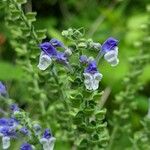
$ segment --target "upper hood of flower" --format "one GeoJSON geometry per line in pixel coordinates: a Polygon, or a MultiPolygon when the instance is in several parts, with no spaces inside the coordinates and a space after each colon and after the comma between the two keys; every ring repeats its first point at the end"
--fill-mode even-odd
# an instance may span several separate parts
{"type": "Polygon", "coordinates": [[[118,44],[119,41],[116,39],[112,37],[108,38],[102,45],[102,52],[106,53],[107,52],[114,49],[118,44]]]}

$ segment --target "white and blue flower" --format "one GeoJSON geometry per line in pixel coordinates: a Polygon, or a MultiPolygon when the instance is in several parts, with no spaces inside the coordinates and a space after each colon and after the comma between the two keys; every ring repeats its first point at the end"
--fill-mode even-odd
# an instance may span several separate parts
{"type": "Polygon", "coordinates": [[[85,79],[84,78],[84,83],[86,87],[86,89],[91,90],[97,90],[99,86],[99,82],[100,82],[103,76],[102,74],[98,72],[97,68],[96,61],[92,60],[94,61],[89,62],[89,63],[83,74],[85,79]]]}
{"type": "Polygon", "coordinates": [[[41,137],[40,142],[43,146],[43,150],[53,150],[55,141],[56,140],[51,134],[49,129],[46,129],[44,133],[42,139],[41,137]]]}
{"type": "Polygon", "coordinates": [[[111,37],[109,38],[103,43],[101,48],[102,50],[102,54],[104,54],[104,58],[107,62],[111,64],[111,66],[115,66],[119,63],[118,54],[118,40],[117,40],[114,38],[111,37]]]}
{"type": "Polygon", "coordinates": [[[8,149],[10,146],[10,140],[11,138],[15,138],[16,136],[16,129],[18,124],[16,120],[12,118],[1,118],[0,121],[0,135],[2,138],[2,145],[3,149],[8,149]]]}
{"type": "Polygon", "coordinates": [[[50,42],[45,42],[41,44],[40,43],[41,53],[39,58],[39,62],[38,67],[40,70],[45,70],[51,65],[52,61],[52,60],[56,60],[58,62],[66,65],[67,63],[68,65],[68,58],[65,52],[61,52],[56,49],[57,47],[61,47],[65,49],[66,50],[68,49],[66,48],[65,48],[63,43],[56,39],[51,39],[50,42]]]}

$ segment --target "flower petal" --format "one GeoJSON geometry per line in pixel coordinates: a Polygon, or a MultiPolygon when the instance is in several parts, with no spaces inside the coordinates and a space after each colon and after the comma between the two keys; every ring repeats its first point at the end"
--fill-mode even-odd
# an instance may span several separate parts
{"type": "Polygon", "coordinates": [[[51,57],[46,54],[43,52],[41,52],[39,60],[38,68],[41,70],[43,70],[47,69],[49,65],[50,65],[52,61],[51,57]]]}
{"type": "Polygon", "coordinates": [[[10,137],[5,136],[3,137],[2,138],[2,143],[3,149],[8,149],[10,146],[10,137]]]}

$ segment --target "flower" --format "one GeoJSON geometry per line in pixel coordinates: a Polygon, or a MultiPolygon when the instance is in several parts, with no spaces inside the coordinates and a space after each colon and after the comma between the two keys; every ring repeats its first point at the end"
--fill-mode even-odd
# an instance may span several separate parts
{"type": "Polygon", "coordinates": [[[114,50],[112,50],[108,52],[104,55],[104,59],[109,63],[110,63],[112,67],[116,66],[119,62],[118,55],[118,47],[115,47],[114,50]]]}
{"type": "Polygon", "coordinates": [[[40,45],[41,51],[42,49],[39,60],[39,64],[36,66],[41,70],[45,70],[51,65],[52,61],[52,59],[64,64],[68,64],[68,60],[67,56],[65,52],[61,52],[57,51],[58,50],[54,47],[62,47],[66,49],[64,50],[68,49],[64,47],[63,43],[62,43],[56,39],[51,39],[50,42],[45,42],[41,44],[40,45]]]}
{"type": "Polygon", "coordinates": [[[6,88],[2,83],[0,80],[0,96],[3,96],[7,94],[6,88]]]}
{"type": "Polygon", "coordinates": [[[88,59],[86,55],[81,55],[79,61],[80,59],[80,62],[84,64],[88,63],[88,59]]]}
{"type": "Polygon", "coordinates": [[[18,124],[18,123],[15,119],[11,118],[0,118],[0,135],[3,136],[15,137],[16,135],[16,128],[18,124]]]}
{"type": "Polygon", "coordinates": [[[57,52],[57,53],[56,57],[55,57],[57,61],[64,64],[68,64],[68,59],[65,54],[66,53],[61,52],[57,52]]]}
{"type": "Polygon", "coordinates": [[[16,137],[16,130],[17,124],[18,124],[16,120],[12,118],[0,118],[0,136],[2,136],[2,145],[3,149],[8,149],[10,146],[10,138],[12,138],[16,137]]]}
{"type": "Polygon", "coordinates": [[[20,150],[32,150],[32,146],[28,143],[23,143],[20,148],[20,150]]]}
{"type": "Polygon", "coordinates": [[[117,44],[118,46],[118,40],[117,40],[114,38],[111,37],[109,38],[103,43],[101,49],[102,47],[102,53],[104,53],[104,58],[107,62],[111,64],[111,66],[115,66],[119,63],[118,54],[118,49],[117,44]]]}
{"type": "Polygon", "coordinates": [[[100,82],[102,78],[102,74],[98,72],[96,62],[94,59],[93,61],[89,62],[89,63],[83,74],[85,79],[84,78],[84,83],[87,89],[90,90],[97,90],[99,85],[99,81],[100,82]]]}
{"type": "Polygon", "coordinates": [[[41,131],[41,126],[38,124],[34,124],[33,127],[35,135],[40,135],[41,131]]]}
{"type": "Polygon", "coordinates": [[[102,51],[106,53],[107,52],[113,50],[118,44],[118,40],[114,39],[116,38],[111,37],[109,38],[103,43],[101,49],[102,47],[102,51]]]}
{"type": "Polygon", "coordinates": [[[53,137],[52,136],[49,129],[45,129],[43,136],[40,140],[40,142],[43,146],[43,150],[53,150],[54,146],[54,143],[56,139],[53,137]]]}
{"type": "Polygon", "coordinates": [[[51,44],[55,47],[64,47],[64,44],[60,41],[54,38],[53,37],[50,41],[51,44]]]}
{"type": "Polygon", "coordinates": [[[13,112],[18,111],[20,110],[17,104],[13,104],[10,106],[10,110],[13,112]]]}
{"type": "Polygon", "coordinates": [[[13,126],[16,126],[18,124],[16,120],[12,118],[0,118],[0,127],[3,126],[11,126],[9,127],[13,126]]]}
{"type": "Polygon", "coordinates": [[[6,136],[9,137],[16,137],[16,128],[8,126],[4,126],[0,128],[0,135],[4,137],[6,136]]]}
{"type": "Polygon", "coordinates": [[[25,135],[29,135],[29,131],[26,127],[22,127],[20,130],[21,133],[25,135]]]}
{"type": "Polygon", "coordinates": [[[3,137],[2,138],[2,145],[3,149],[8,149],[10,146],[10,137],[5,136],[3,137]]]}
{"type": "Polygon", "coordinates": [[[57,53],[57,51],[53,45],[49,42],[45,42],[41,44],[40,43],[40,47],[43,52],[49,56],[55,56],[57,53]]]}

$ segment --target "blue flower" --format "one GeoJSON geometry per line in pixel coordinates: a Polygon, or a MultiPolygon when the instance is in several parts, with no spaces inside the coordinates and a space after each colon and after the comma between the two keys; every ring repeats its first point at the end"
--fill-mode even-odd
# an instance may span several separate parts
{"type": "Polygon", "coordinates": [[[22,127],[20,130],[21,133],[25,135],[29,135],[29,131],[26,127],[22,127]]]}
{"type": "Polygon", "coordinates": [[[48,68],[51,64],[52,63],[52,59],[53,59],[59,62],[64,64],[68,64],[68,60],[67,55],[65,52],[61,52],[57,51],[58,50],[54,47],[60,47],[60,46],[66,49],[64,50],[67,50],[67,48],[65,48],[61,42],[56,39],[53,39],[49,42],[45,42],[41,44],[40,43],[40,47],[42,51],[40,55],[38,67],[40,70],[44,70],[48,68]]]}
{"type": "Polygon", "coordinates": [[[93,74],[97,72],[98,72],[96,62],[94,59],[93,61],[91,61],[88,65],[88,66],[85,70],[84,72],[87,73],[93,74]]]}
{"type": "Polygon", "coordinates": [[[0,118],[0,127],[3,126],[8,126],[13,127],[17,125],[18,124],[16,120],[12,118],[0,118]]]}
{"type": "Polygon", "coordinates": [[[1,127],[0,128],[0,135],[5,137],[5,136],[13,138],[16,137],[16,128],[7,126],[3,126],[1,127]]]}
{"type": "Polygon", "coordinates": [[[65,54],[66,53],[61,52],[57,52],[57,53],[56,57],[55,57],[57,61],[64,64],[68,64],[68,59],[65,54]]]}
{"type": "Polygon", "coordinates": [[[54,38],[53,37],[50,41],[51,44],[55,47],[64,47],[64,44],[60,41],[54,38]]]}
{"type": "Polygon", "coordinates": [[[84,78],[84,83],[86,87],[86,89],[91,90],[97,90],[99,86],[99,82],[100,82],[102,78],[102,74],[98,72],[97,68],[96,61],[91,61],[91,63],[90,61],[87,67],[87,69],[86,67],[83,74],[85,79],[84,78]]]}
{"type": "Polygon", "coordinates": [[[28,143],[23,143],[20,148],[20,150],[32,150],[32,146],[28,143]]]}
{"type": "Polygon", "coordinates": [[[50,139],[52,137],[51,133],[49,129],[45,129],[43,136],[43,138],[50,139]]]}
{"type": "Polygon", "coordinates": [[[104,53],[104,58],[107,62],[111,64],[111,66],[115,66],[119,63],[118,54],[118,40],[115,39],[111,37],[109,38],[103,43],[102,48],[102,53],[104,53]]]}
{"type": "Polygon", "coordinates": [[[55,141],[56,140],[51,134],[50,130],[48,129],[47,128],[44,132],[44,133],[41,139],[40,138],[40,142],[43,146],[43,150],[53,150],[55,141]]]}
{"type": "Polygon", "coordinates": [[[45,42],[41,44],[40,43],[40,47],[43,52],[49,56],[55,56],[57,53],[57,51],[53,45],[49,42],[45,42]]]}
{"type": "Polygon", "coordinates": [[[86,55],[81,55],[80,58],[80,62],[84,64],[88,63],[88,59],[86,55]]]}
{"type": "Polygon", "coordinates": [[[0,96],[5,96],[7,94],[6,87],[3,85],[1,81],[0,82],[0,96]]]}
{"type": "Polygon", "coordinates": [[[13,104],[10,106],[10,110],[14,112],[17,111],[19,111],[20,110],[17,104],[13,104]]]}
{"type": "Polygon", "coordinates": [[[118,40],[114,39],[116,38],[111,37],[109,38],[103,43],[101,49],[102,47],[102,52],[106,53],[107,52],[114,49],[118,44],[118,40]]]}
{"type": "Polygon", "coordinates": [[[41,131],[41,126],[38,124],[34,124],[33,127],[35,134],[36,135],[40,135],[41,131]]]}
{"type": "Polygon", "coordinates": [[[5,118],[0,118],[0,126],[6,126],[10,123],[8,123],[9,121],[9,119],[5,118]]]}

